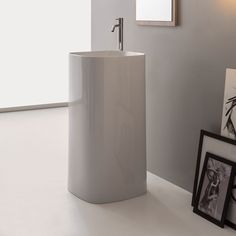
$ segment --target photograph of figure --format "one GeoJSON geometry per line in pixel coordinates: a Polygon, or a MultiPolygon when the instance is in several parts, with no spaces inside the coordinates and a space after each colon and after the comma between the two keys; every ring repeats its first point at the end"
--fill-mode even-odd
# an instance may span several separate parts
{"type": "Polygon", "coordinates": [[[210,153],[207,153],[202,173],[201,180],[198,192],[197,203],[195,207],[195,211],[201,215],[217,224],[222,226],[226,215],[227,206],[228,206],[231,195],[234,173],[234,163],[230,161],[214,155],[210,153]]]}

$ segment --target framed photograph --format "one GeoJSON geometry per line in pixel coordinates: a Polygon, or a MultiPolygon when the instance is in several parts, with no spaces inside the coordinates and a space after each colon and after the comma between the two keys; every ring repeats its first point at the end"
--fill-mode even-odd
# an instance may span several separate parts
{"type": "MultiPolygon", "coordinates": [[[[207,152],[209,152],[216,155],[221,156],[231,161],[236,162],[236,140],[233,140],[207,131],[201,130],[199,145],[195,176],[193,191],[192,204],[192,206],[195,206],[196,198],[200,180],[200,176],[202,172],[205,158],[207,152]]],[[[236,194],[236,190],[235,187],[232,191],[231,198],[229,203],[229,207],[226,219],[226,224],[230,225],[232,228],[236,229],[236,203],[235,198],[236,194]]],[[[235,177],[234,184],[235,186],[236,184],[236,179],[235,177]]]]}
{"type": "Polygon", "coordinates": [[[228,69],[230,68],[226,69],[225,87],[224,96],[224,100],[222,116],[221,133],[221,135],[232,139],[236,140],[236,69],[228,69]]]}
{"type": "Polygon", "coordinates": [[[201,216],[215,224],[223,228],[225,223],[226,214],[228,209],[231,192],[235,174],[235,162],[231,161],[207,152],[206,155],[199,185],[196,199],[196,203],[193,211],[197,214],[201,216]]]}

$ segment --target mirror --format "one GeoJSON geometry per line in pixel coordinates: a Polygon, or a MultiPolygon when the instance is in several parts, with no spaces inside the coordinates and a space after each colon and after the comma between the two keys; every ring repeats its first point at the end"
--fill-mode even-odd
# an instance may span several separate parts
{"type": "Polygon", "coordinates": [[[176,26],[176,1],[178,0],[136,0],[136,20],[139,25],[170,26],[176,26]]]}

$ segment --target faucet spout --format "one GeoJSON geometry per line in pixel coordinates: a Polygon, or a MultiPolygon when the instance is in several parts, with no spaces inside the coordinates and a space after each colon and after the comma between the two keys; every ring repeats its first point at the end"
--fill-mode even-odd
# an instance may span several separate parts
{"type": "Polygon", "coordinates": [[[119,24],[115,24],[117,25],[113,25],[111,32],[114,32],[117,27],[119,27],[119,24]]]}
{"type": "Polygon", "coordinates": [[[123,23],[124,19],[122,18],[119,18],[115,20],[118,20],[118,24],[114,25],[112,28],[111,32],[114,32],[116,28],[119,28],[119,50],[123,51],[123,23]]]}

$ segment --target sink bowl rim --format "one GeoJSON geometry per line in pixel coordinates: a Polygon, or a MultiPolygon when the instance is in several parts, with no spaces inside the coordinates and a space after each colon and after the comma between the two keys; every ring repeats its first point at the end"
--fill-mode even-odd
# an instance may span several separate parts
{"type": "Polygon", "coordinates": [[[75,56],[89,58],[115,58],[130,57],[145,56],[145,54],[144,53],[128,51],[110,50],[105,50],[101,51],[91,51],[73,52],[69,52],[70,56],[75,56]]]}

